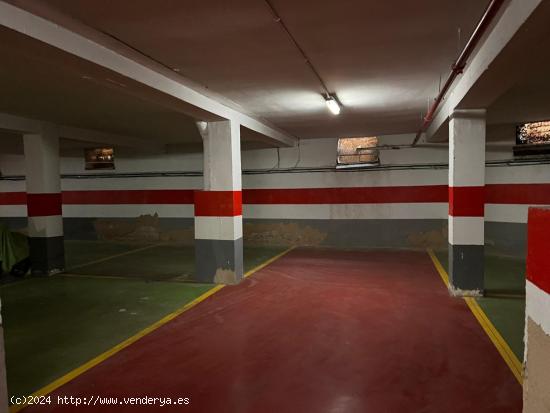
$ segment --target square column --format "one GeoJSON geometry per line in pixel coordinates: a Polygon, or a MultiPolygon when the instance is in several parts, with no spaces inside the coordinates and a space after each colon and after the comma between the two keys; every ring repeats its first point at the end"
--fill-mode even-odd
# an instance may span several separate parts
{"type": "Polygon", "coordinates": [[[195,251],[197,274],[197,280],[203,282],[211,282],[223,284],[236,284],[243,278],[242,190],[241,179],[240,125],[232,121],[220,121],[218,122],[202,122],[198,123],[199,130],[203,139],[204,151],[204,190],[195,192],[194,197],[195,219],[195,251]]]}
{"type": "Polygon", "coordinates": [[[528,244],[526,278],[526,315],[524,365],[525,370],[523,388],[524,413],[550,412],[550,393],[549,389],[550,381],[550,262],[548,254],[550,250],[550,208],[536,208],[530,207],[528,217],[528,244]]]}
{"type": "Polygon", "coordinates": [[[449,213],[448,219],[450,292],[457,296],[478,296],[483,294],[484,286],[484,221],[485,157],[485,137],[486,131],[485,110],[456,110],[451,116],[449,127],[449,213]]]}
{"type": "Polygon", "coordinates": [[[31,266],[31,273],[41,275],[50,275],[64,270],[64,251],[60,173],[59,140],[56,128],[52,125],[44,125],[40,133],[23,135],[24,144],[26,175],[28,230],[31,266]]]}

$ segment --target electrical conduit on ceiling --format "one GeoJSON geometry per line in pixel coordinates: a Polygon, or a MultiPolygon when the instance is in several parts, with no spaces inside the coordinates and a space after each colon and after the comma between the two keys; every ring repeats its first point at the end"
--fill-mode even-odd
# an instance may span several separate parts
{"type": "Polygon", "coordinates": [[[425,133],[431,124],[434,116],[441,103],[458,75],[462,74],[469,58],[489,26],[497,14],[505,0],[491,0],[484,12],[481,18],[465,46],[457,59],[451,67],[451,71],[444,85],[435,99],[424,118],[423,122],[412,143],[412,146],[415,146],[423,133],[425,133]]]}

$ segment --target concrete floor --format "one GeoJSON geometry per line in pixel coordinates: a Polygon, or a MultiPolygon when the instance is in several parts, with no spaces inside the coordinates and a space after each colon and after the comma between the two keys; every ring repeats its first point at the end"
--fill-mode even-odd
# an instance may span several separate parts
{"type": "MultiPolygon", "coordinates": [[[[506,341],[518,359],[523,361],[524,349],[525,305],[525,274],[526,264],[524,259],[491,255],[485,255],[485,274],[486,296],[476,299],[480,306],[496,328],[506,341]]],[[[446,252],[438,252],[437,257],[448,272],[448,257],[446,252]]]]}
{"type": "MultiPolygon", "coordinates": [[[[30,277],[0,286],[7,362],[8,386],[11,395],[28,395],[112,347],[211,289],[213,285],[192,283],[194,268],[193,247],[173,245],[143,245],[90,241],[67,241],[65,246],[68,272],[47,278],[30,277]]],[[[283,250],[282,248],[246,248],[245,253],[245,271],[250,270],[283,250]]]]}
{"type": "MultiPolygon", "coordinates": [[[[424,252],[307,250],[294,250],[236,286],[226,287],[193,308],[54,391],[52,395],[139,397],[190,397],[191,403],[185,410],[201,412],[318,412],[331,411],[354,412],[521,412],[521,387],[463,301],[450,298],[428,255],[424,252]]],[[[74,407],[52,406],[30,406],[29,412],[74,411],[74,407]]],[[[154,410],[149,406],[117,405],[117,411],[137,412],[154,410]]],[[[158,411],[182,411],[182,406],[166,406],[158,411]]],[[[110,411],[109,407],[94,407],[89,411],[110,411]]]]}
{"type": "MultiPolygon", "coordinates": [[[[193,281],[195,270],[194,246],[173,243],[141,244],[98,241],[66,241],[66,274],[131,278],[139,278],[154,281],[164,280],[177,281],[193,281]]],[[[271,257],[283,251],[285,247],[244,247],[244,268],[245,272],[259,265],[271,257]]]]}

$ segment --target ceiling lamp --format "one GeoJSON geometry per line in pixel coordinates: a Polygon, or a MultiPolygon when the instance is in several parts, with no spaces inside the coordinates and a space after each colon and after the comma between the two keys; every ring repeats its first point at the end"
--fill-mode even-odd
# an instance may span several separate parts
{"type": "Polygon", "coordinates": [[[335,115],[339,115],[341,110],[340,104],[338,102],[334,96],[327,95],[326,99],[325,97],[326,104],[331,113],[335,115]]]}

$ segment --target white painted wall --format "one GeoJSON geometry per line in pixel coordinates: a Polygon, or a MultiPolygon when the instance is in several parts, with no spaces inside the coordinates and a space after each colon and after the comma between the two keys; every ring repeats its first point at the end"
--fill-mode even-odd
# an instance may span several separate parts
{"type": "MultiPolygon", "coordinates": [[[[270,170],[266,173],[243,176],[243,188],[320,188],[447,185],[449,172],[446,168],[440,169],[369,170],[350,172],[339,171],[295,173],[276,173],[276,169],[311,167],[335,167],[337,139],[318,140],[302,140],[299,147],[248,151],[242,153],[242,166],[244,170],[259,169],[270,170]]],[[[244,208],[244,218],[365,219],[387,218],[404,219],[448,218],[447,203],[427,204],[371,204],[349,205],[251,205],[244,208]]],[[[202,189],[202,177],[154,177],[145,178],[63,179],[62,190],[173,189],[202,189]]],[[[130,217],[141,214],[158,212],[161,217],[193,217],[193,206],[157,205],[69,205],[64,207],[64,215],[68,217],[93,217],[97,216],[130,217]]],[[[116,173],[150,172],[201,171],[203,160],[202,153],[157,155],[141,158],[116,158],[116,173]]],[[[437,163],[446,164],[448,160],[448,148],[445,144],[411,149],[383,150],[380,155],[382,165],[403,165],[437,163]]],[[[528,166],[486,167],[486,183],[550,183],[550,165],[532,165],[528,166]]],[[[486,220],[501,222],[526,222],[528,205],[488,205],[486,207],[486,220]]],[[[23,157],[16,155],[0,155],[0,169],[4,175],[25,175],[23,157]]],[[[507,151],[503,142],[487,144],[487,160],[512,159],[511,145],[507,151]]],[[[85,174],[83,156],[79,158],[62,158],[61,172],[65,174],[85,174]]],[[[411,142],[413,135],[394,135],[380,137],[380,144],[406,144],[411,142]]],[[[0,181],[0,191],[7,192],[25,191],[25,181],[0,181]]],[[[20,206],[0,206],[0,216],[26,216],[25,208],[20,206]]]]}

